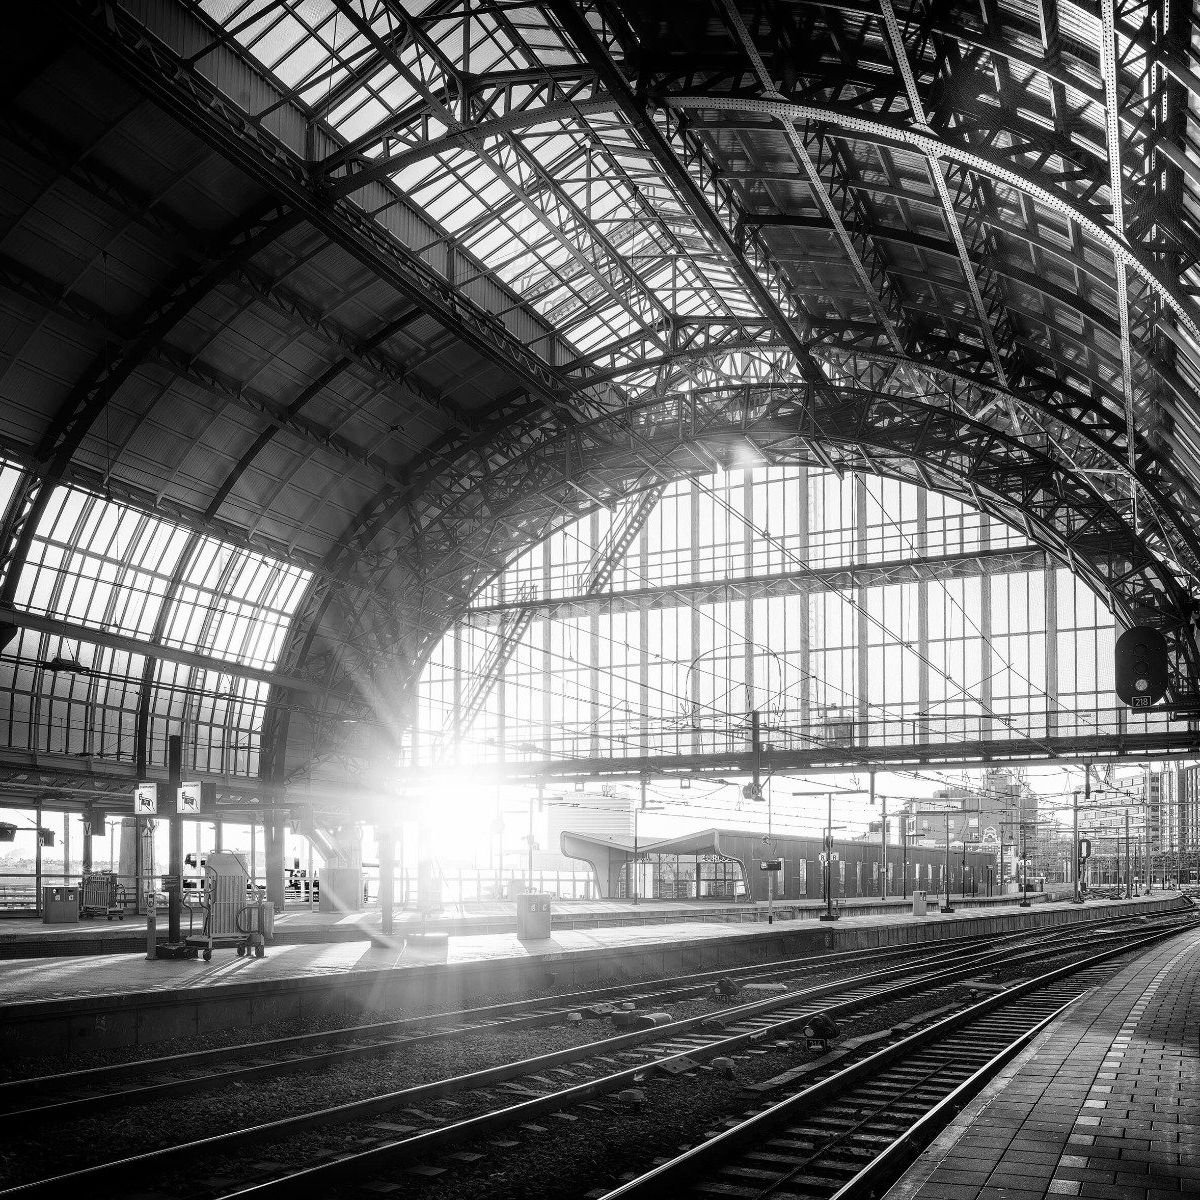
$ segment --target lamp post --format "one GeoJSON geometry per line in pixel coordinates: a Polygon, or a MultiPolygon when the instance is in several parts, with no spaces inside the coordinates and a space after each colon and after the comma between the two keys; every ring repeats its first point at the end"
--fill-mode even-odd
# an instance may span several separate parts
{"type": "Polygon", "coordinates": [[[941,911],[945,913],[951,913],[955,911],[952,905],[951,897],[950,860],[950,842],[949,809],[944,814],[945,840],[945,855],[944,868],[946,897],[944,906],[941,911]]]}
{"type": "Polygon", "coordinates": [[[1027,881],[1026,827],[1023,819],[1020,824],[1021,884],[1021,898],[1018,906],[1025,907],[1030,907],[1031,903],[1028,897],[1027,881]]]}
{"type": "Polygon", "coordinates": [[[639,826],[638,821],[640,812],[652,812],[663,811],[662,806],[654,806],[648,807],[646,801],[646,793],[647,781],[643,777],[640,782],[640,805],[634,809],[634,856],[632,868],[633,872],[633,904],[637,905],[639,901],[638,867],[639,863],[639,826]]]}
{"type": "Polygon", "coordinates": [[[832,865],[833,843],[832,801],[834,795],[843,796],[864,794],[861,788],[836,792],[826,792],[827,804],[827,822],[823,841],[824,859],[823,883],[826,911],[818,918],[823,921],[832,921],[837,919],[832,907],[832,865]]]}

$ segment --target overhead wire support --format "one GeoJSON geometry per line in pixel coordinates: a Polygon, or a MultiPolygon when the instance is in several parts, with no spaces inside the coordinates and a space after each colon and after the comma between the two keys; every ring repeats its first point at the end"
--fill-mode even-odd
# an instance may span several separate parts
{"type": "MultiPolygon", "coordinates": [[[[1116,237],[1125,240],[1124,184],[1121,161],[1120,105],[1116,37],[1116,18],[1114,0],[1101,0],[1101,47],[1100,62],[1104,91],[1106,144],[1109,167],[1109,183],[1112,229],[1116,237]]],[[[1123,396],[1126,422],[1127,462],[1131,477],[1130,488],[1131,516],[1135,532],[1138,524],[1137,491],[1136,416],[1131,352],[1128,283],[1124,260],[1118,255],[1114,255],[1114,275],[1117,315],[1119,320],[1123,396]]]]}
{"type": "MultiPolygon", "coordinates": [[[[945,225],[957,251],[963,276],[975,310],[981,334],[998,381],[1003,388],[1010,389],[1009,375],[999,350],[992,321],[980,287],[978,276],[965,241],[960,221],[950,194],[941,160],[927,151],[924,156],[928,175],[937,194],[945,225]]],[[[922,132],[933,136],[927,113],[918,89],[906,46],[891,0],[879,0],[885,29],[892,56],[902,80],[914,122],[922,132]]],[[[1019,416],[1011,400],[1008,407],[1013,420],[1019,426],[1019,416]]]]}

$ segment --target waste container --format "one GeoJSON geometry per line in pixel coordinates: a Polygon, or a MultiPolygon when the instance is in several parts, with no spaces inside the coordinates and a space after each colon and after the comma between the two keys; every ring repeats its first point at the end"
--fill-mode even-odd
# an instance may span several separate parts
{"type": "Polygon", "coordinates": [[[551,896],[539,893],[526,893],[517,896],[517,931],[519,940],[544,940],[550,938],[551,928],[551,896]]]}
{"type": "Polygon", "coordinates": [[[912,914],[915,916],[927,916],[927,892],[923,890],[914,890],[912,894],[912,914]]]}
{"type": "Polygon", "coordinates": [[[42,889],[43,924],[79,923],[79,888],[75,886],[49,886],[42,889]]]}

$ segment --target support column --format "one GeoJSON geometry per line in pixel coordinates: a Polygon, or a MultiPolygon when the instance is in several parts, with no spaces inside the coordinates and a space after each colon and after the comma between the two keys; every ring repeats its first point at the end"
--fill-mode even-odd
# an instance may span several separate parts
{"type": "MultiPolygon", "coordinates": [[[[638,743],[643,754],[651,753],[649,742],[650,735],[649,716],[652,706],[649,697],[649,664],[650,618],[647,606],[644,602],[638,605],[638,695],[637,706],[640,712],[638,743]]],[[[649,540],[647,526],[643,523],[637,534],[637,548],[640,579],[649,579],[649,540]]],[[[657,618],[661,623],[661,615],[657,618]]]]}
{"type": "MultiPolygon", "coordinates": [[[[417,830],[417,909],[424,915],[440,912],[443,906],[436,873],[436,865],[432,852],[433,840],[431,830],[422,821],[417,830]]],[[[497,879],[501,899],[503,890],[503,858],[501,841],[497,879]]]]}
{"type": "MultiPolygon", "coordinates": [[[[597,758],[601,752],[600,721],[601,714],[600,697],[600,616],[598,608],[591,611],[588,617],[587,643],[588,683],[588,717],[590,733],[588,753],[597,758]]],[[[589,547],[594,548],[600,545],[599,517],[597,512],[593,512],[589,522],[589,547]]]]}
{"type": "MultiPolygon", "coordinates": [[[[800,678],[799,693],[799,721],[802,728],[807,729],[812,721],[812,691],[810,631],[812,592],[808,585],[799,589],[801,601],[798,607],[799,619],[799,628],[795,631],[800,678]]],[[[799,511],[798,516],[799,539],[797,553],[799,560],[807,566],[810,560],[809,527],[810,523],[809,484],[809,470],[806,466],[799,469],[798,486],[799,511]]]]}
{"type": "Polygon", "coordinates": [[[105,821],[104,815],[88,808],[84,813],[83,822],[83,844],[81,850],[81,870],[84,875],[93,871],[93,835],[98,823],[102,831],[105,821]]]}
{"type": "Polygon", "coordinates": [[[395,848],[396,831],[390,827],[378,828],[376,832],[378,846],[379,868],[379,891],[378,895],[381,918],[381,931],[386,936],[391,936],[393,932],[395,848]]]}
{"type": "MultiPolygon", "coordinates": [[[[690,741],[690,748],[693,753],[702,753],[705,748],[703,739],[699,731],[702,694],[700,670],[691,670],[688,683],[689,692],[684,701],[691,711],[693,729],[690,741]]],[[[698,480],[694,479],[690,483],[689,500],[689,527],[690,561],[699,562],[701,529],[699,509],[700,485],[698,480]]],[[[688,609],[690,622],[687,660],[694,664],[701,652],[702,634],[700,605],[690,605],[688,609]]]]}
{"type": "Polygon", "coordinates": [[[1058,583],[1056,566],[1046,557],[1044,572],[1044,605],[1045,613],[1044,656],[1045,670],[1044,691],[1046,696],[1047,718],[1047,736],[1057,735],[1059,725],[1058,708],[1058,583]]]}
{"type": "MultiPolygon", "coordinates": [[[[857,693],[856,718],[861,733],[857,732],[852,744],[861,745],[869,738],[868,722],[870,715],[869,643],[871,635],[869,619],[869,594],[865,586],[855,588],[856,611],[855,615],[856,677],[855,689],[857,693]]],[[[866,480],[860,475],[855,475],[853,487],[855,524],[855,561],[861,564],[867,561],[867,521],[866,517],[867,497],[866,480]]]]}
{"type": "Polygon", "coordinates": [[[165,795],[162,800],[168,814],[169,842],[169,857],[168,870],[173,882],[168,895],[168,944],[177,945],[181,939],[182,880],[183,868],[183,818],[179,812],[178,791],[181,782],[182,762],[182,739],[180,735],[169,735],[168,740],[168,778],[165,795]]]}
{"type": "MultiPolygon", "coordinates": [[[[929,627],[929,583],[923,578],[916,584],[918,712],[921,718],[914,732],[914,741],[927,742],[930,737],[930,725],[928,715],[931,701],[929,657],[930,650],[929,627]]],[[[928,493],[922,488],[917,495],[917,532],[914,549],[919,556],[928,554],[929,541],[928,532],[928,493]]]]}
{"type": "Polygon", "coordinates": [[[42,885],[43,865],[41,828],[42,824],[42,806],[39,801],[35,807],[35,914],[42,915],[42,885]]]}
{"type": "Polygon", "coordinates": [[[282,912],[284,907],[284,861],[285,827],[282,815],[272,812],[264,812],[264,851],[267,898],[277,912],[282,912]]]}

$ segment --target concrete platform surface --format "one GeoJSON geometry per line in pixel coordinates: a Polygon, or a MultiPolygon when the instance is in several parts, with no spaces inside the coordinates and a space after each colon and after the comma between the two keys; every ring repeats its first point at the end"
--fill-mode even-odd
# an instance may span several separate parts
{"type": "MultiPolygon", "coordinates": [[[[47,925],[37,916],[6,917],[0,921],[0,959],[144,951],[146,918],[130,914],[122,920],[88,920],[47,925]]],[[[599,928],[635,924],[697,922],[750,922],[767,920],[768,904],[725,900],[653,900],[551,901],[552,925],[555,930],[599,928]]],[[[276,945],[383,940],[380,910],[374,905],[358,912],[322,913],[301,902],[292,902],[275,918],[276,945]]],[[[414,931],[439,931],[454,935],[500,933],[516,931],[516,902],[484,901],[450,906],[429,917],[412,910],[397,909],[393,915],[393,931],[403,937],[414,931]]],[[[896,899],[857,898],[837,901],[844,916],[906,912],[912,901],[896,899]]],[[[814,918],[823,908],[818,901],[780,901],[773,906],[780,919],[814,918]]],[[[1006,898],[955,898],[955,906],[976,909],[1004,907],[1006,898]]],[[[158,940],[166,941],[166,916],[161,911],[158,918],[158,940]]],[[[1050,900],[1049,894],[1033,894],[1036,904],[1050,900]]],[[[189,923],[185,911],[181,927],[186,935],[189,923]]]]}
{"type": "Polygon", "coordinates": [[[1200,1195],[1200,932],[1195,930],[1168,940],[1145,952],[1106,983],[1081,999],[1004,1069],[886,1194],[886,1200],[1041,1200],[1045,1197],[1073,1196],[1099,1200],[1163,1200],[1200,1195]]]}
{"type": "MultiPolygon", "coordinates": [[[[1011,904],[991,906],[986,912],[959,907],[954,913],[915,917],[907,910],[844,917],[832,925],[810,920],[761,921],[731,926],[730,922],[696,920],[594,929],[555,929],[547,940],[521,942],[513,932],[437,936],[424,941],[410,930],[388,940],[361,930],[353,940],[322,944],[271,944],[264,959],[239,958],[233,949],[215,949],[210,963],[200,959],[147,961],[143,955],[119,954],[11,959],[0,963],[0,1005],[40,1000],[137,994],[164,989],[198,988],[442,964],[560,957],[600,948],[640,948],[653,945],[674,946],[732,937],[760,938],[791,929],[844,934],[888,926],[963,926],[947,936],[968,936],[970,923],[1035,914],[1043,921],[1079,913],[1078,907],[1066,902],[1041,904],[1022,910],[1014,898],[1011,904]]],[[[1126,911],[1128,905],[1148,908],[1178,903],[1177,893],[1159,893],[1140,902],[1100,901],[1086,905],[1088,914],[1126,911]]],[[[337,922],[335,914],[314,914],[337,922]]]]}

